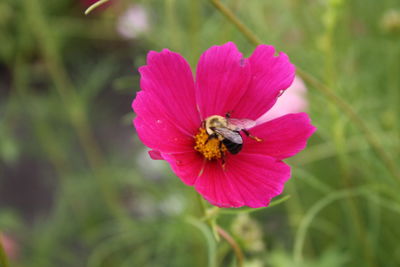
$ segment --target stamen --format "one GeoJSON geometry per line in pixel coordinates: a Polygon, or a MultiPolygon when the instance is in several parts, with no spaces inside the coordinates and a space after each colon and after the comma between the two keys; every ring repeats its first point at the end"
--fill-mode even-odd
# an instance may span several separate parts
{"type": "Polygon", "coordinates": [[[213,138],[209,139],[209,136],[204,128],[200,128],[199,131],[194,138],[196,143],[194,149],[199,152],[208,160],[221,159],[225,154],[227,150],[224,144],[221,143],[217,138],[213,138]]]}
{"type": "Polygon", "coordinates": [[[264,140],[255,136],[249,135],[249,137],[258,142],[262,142],[264,140]]]}

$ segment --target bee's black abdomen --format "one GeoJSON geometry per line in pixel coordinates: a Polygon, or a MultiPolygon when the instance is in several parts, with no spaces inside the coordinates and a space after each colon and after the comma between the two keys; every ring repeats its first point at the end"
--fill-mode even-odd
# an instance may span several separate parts
{"type": "Polygon", "coordinates": [[[242,144],[238,144],[231,141],[227,139],[223,139],[222,142],[230,153],[232,154],[236,154],[240,152],[242,148],[242,144]]]}

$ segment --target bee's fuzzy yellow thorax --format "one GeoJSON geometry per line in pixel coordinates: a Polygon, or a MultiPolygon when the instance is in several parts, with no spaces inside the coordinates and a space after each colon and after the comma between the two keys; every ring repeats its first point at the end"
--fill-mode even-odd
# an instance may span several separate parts
{"type": "Polygon", "coordinates": [[[207,160],[220,159],[222,158],[227,150],[225,146],[222,143],[220,148],[220,141],[216,138],[208,139],[209,136],[204,128],[200,128],[199,131],[194,138],[196,143],[194,149],[202,154],[207,160]]]}

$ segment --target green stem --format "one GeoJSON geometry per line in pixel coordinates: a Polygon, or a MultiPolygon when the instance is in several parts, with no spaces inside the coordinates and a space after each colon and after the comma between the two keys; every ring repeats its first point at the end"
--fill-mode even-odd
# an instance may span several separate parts
{"type": "Polygon", "coordinates": [[[333,192],[329,194],[313,205],[307,212],[303,218],[297,231],[294,244],[293,255],[294,260],[297,266],[303,261],[303,257],[302,253],[304,245],[307,239],[306,237],[308,229],[313,221],[320,211],[333,202],[339,200],[361,195],[367,195],[372,193],[363,187],[358,187],[360,188],[349,189],[333,192]]]}
{"type": "Polygon", "coordinates": [[[204,201],[200,195],[201,194],[199,194],[196,192],[195,191],[196,197],[197,199],[201,210],[202,216],[207,216],[207,212],[206,207],[204,201]]]}
{"type": "Polygon", "coordinates": [[[237,261],[237,265],[238,267],[242,267],[243,266],[244,256],[242,251],[239,245],[238,244],[231,235],[222,228],[220,226],[216,226],[218,232],[227,242],[231,247],[235,254],[237,261]]]}
{"type": "Polygon", "coordinates": [[[122,221],[129,223],[129,219],[118,202],[117,196],[110,186],[108,176],[108,171],[104,171],[107,164],[105,159],[91,129],[88,117],[83,104],[72,81],[64,67],[62,59],[60,56],[59,48],[55,40],[52,35],[51,29],[43,13],[40,0],[26,0],[25,3],[26,10],[25,11],[32,31],[38,41],[40,51],[44,59],[50,77],[59,95],[64,108],[68,113],[71,125],[75,132],[82,147],[90,169],[97,181],[102,194],[111,212],[122,221]]]}
{"type": "Polygon", "coordinates": [[[211,228],[213,233],[216,240],[219,241],[219,236],[221,236],[231,247],[234,253],[237,260],[237,266],[239,267],[243,267],[244,255],[240,247],[233,237],[225,230],[216,223],[216,218],[218,214],[218,211],[213,210],[212,212],[211,210],[212,216],[210,216],[210,212],[208,212],[203,199],[197,192],[195,192],[200,205],[203,217],[209,225],[211,228]]]}
{"type": "Polygon", "coordinates": [[[165,20],[166,26],[170,30],[168,34],[168,40],[170,43],[171,47],[177,50],[181,50],[181,45],[182,45],[180,33],[182,31],[178,28],[180,27],[178,20],[177,22],[177,17],[176,13],[177,9],[176,0],[165,0],[164,5],[166,21],[165,20]]]}
{"type": "MultiPolygon", "coordinates": [[[[333,90],[305,71],[298,67],[297,68],[297,73],[305,82],[307,84],[321,92],[324,96],[330,100],[345,113],[348,118],[362,131],[366,139],[376,154],[378,156],[394,178],[400,182],[400,172],[394,161],[381,145],[376,137],[372,132],[367,125],[361,118],[352,108],[349,104],[333,92],[333,90]]],[[[247,26],[243,24],[233,12],[218,0],[210,0],[213,5],[234,24],[243,35],[254,45],[259,45],[263,43],[247,26]]]]}
{"type": "Polygon", "coordinates": [[[216,222],[218,211],[213,211],[213,213],[211,216],[210,213],[207,209],[203,198],[196,192],[195,193],[196,195],[200,206],[201,212],[201,216],[205,222],[209,225],[211,229],[213,234],[216,241],[219,241],[220,239],[216,228],[217,224],[216,222]]]}
{"type": "MultiPolygon", "coordinates": [[[[351,169],[348,151],[347,139],[345,132],[347,123],[341,119],[341,113],[335,104],[331,102],[329,108],[332,117],[331,132],[333,133],[332,138],[338,161],[339,168],[341,173],[341,186],[349,189],[353,188],[354,181],[351,178],[351,169]]],[[[325,39],[324,44],[321,48],[324,54],[325,70],[325,84],[329,87],[333,87],[337,78],[337,74],[335,64],[335,45],[337,45],[335,41],[335,31],[338,25],[341,6],[332,2],[328,2],[324,16],[333,18],[328,21],[324,21],[325,30],[321,37],[325,39]]],[[[361,214],[356,198],[350,195],[341,205],[350,219],[349,224],[351,236],[349,240],[353,245],[349,247],[362,247],[363,255],[367,266],[374,266],[374,253],[365,228],[365,221],[361,214]]],[[[336,92],[340,92],[340,88],[336,88],[336,92]]]]}
{"type": "Polygon", "coordinates": [[[234,13],[218,0],[210,0],[213,5],[224,15],[226,16],[228,20],[230,20],[249,41],[255,45],[263,44],[262,43],[262,42],[245,24],[240,21],[234,13]]]}
{"type": "Polygon", "coordinates": [[[40,45],[40,48],[45,61],[51,78],[68,113],[70,121],[76,132],[89,162],[90,166],[95,170],[104,165],[104,160],[101,154],[100,149],[90,129],[88,119],[83,106],[70,78],[63,66],[58,47],[54,39],[51,35],[51,31],[41,9],[40,0],[25,1],[27,9],[26,11],[31,24],[32,30],[40,45]]]}
{"type": "Polygon", "coordinates": [[[321,92],[329,99],[338,106],[359,129],[359,130],[363,132],[365,138],[368,142],[376,154],[381,160],[390,172],[392,176],[400,181],[400,173],[397,166],[393,160],[390,156],[381,145],[377,138],[362,119],[352,108],[349,104],[338,96],[329,88],[322,83],[314,77],[303,70],[297,67],[297,73],[305,82],[321,92]]]}
{"type": "Polygon", "coordinates": [[[187,222],[197,228],[202,233],[206,240],[208,249],[208,266],[211,267],[217,267],[217,245],[215,240],[210,230],[207,226],[207,225],[200,221],[194,218],[189,217],[185,219],[187,222]]]}
{"type": "Polygon", "coordinates": [[[100,0],[98,1],[93,4],[88,8],[85,10],[84,14],[87,15],[92,11],[98,7],[110,1],[111,0],[100,0]]]}

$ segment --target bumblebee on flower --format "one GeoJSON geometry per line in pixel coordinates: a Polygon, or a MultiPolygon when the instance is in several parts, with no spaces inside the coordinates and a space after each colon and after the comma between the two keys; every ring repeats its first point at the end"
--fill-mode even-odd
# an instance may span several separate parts
{"type": "Polygon", "coordinates": [[[226,150],[233,154],[238,154],[242,148],[243,140],[240,131],[244,132],[248,136],[256,140],[261,141],[259,138],[251,136],[249,132],[245,129],[253,127],[256,123],[255,121],[246,119],[230,119],[230,113],[227,113],[225,117],[217,115],[210,116],[206,120],[202,122],[202,128],[200,128],[199,132],[195,137],[196,143],[195,150],[200,151],[207,160],[218,159],[222,159],[223,168],[225,163],[224,159],[226,150]],[[213,139],[217,139],[217,142],[208,142],[213,139]]]}
{"type": "Polygon", "coordinates": [[[232,42],[223,45],[210,47],[200,58],[194,80],[190,67],[183,57],[166,49],[159,53],[153,51],[148,54],[147,65],[140,68],[142,90],[137,94],[132,106],[137,115],[134,122],[139,137],[145,145],[151,148],[150,156],[154,159],[162,159],[167,161],[177,176],[186,184],[194,187],[209,203],[222,207],[238,207],[242,206],[257,207],[267,206],[271,199],[282,192],[284,184],[290,177],[290,167],[281,160],[294,155],[304,148],[307,140],[315,130],[306,113],[289,114],[264,123],[258,123],[257,119],[267,112],[275,103],[279,95],[290,86],[294,78],[295,69],[284,52],[275,57],[275,50],[272,46],[260,45],[248,59],[244,58],[232,42]]]}

